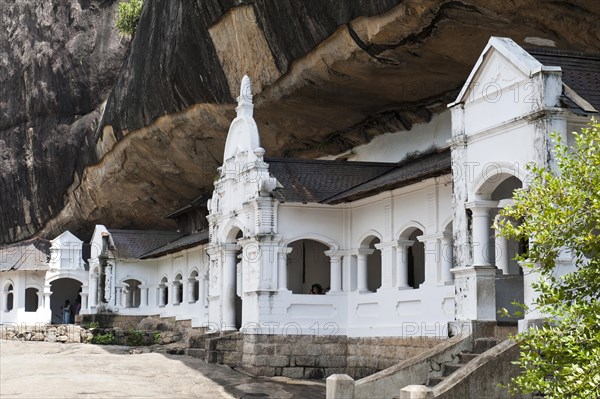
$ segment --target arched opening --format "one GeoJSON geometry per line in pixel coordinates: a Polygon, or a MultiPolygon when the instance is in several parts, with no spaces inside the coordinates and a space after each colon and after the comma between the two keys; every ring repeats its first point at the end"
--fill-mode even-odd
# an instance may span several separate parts
{"type": "Polygon", "coordinates": [[[161,282],[159,286],[159,307],[163,307],[169,304],[169,293],[168,280],[166,276],[161,279],[161,282]]]}
{"type": "MultiPolygon", "coordinates": [[[[497,235],[493,228],[493,221],[500,221],[500,209],[512,203],[514,191],[523,187],[522,181],[512,175],[501,180],[491,193],[491,199],[498,202],[498,208],[490,210],[489,250],[487,254],[491,264],[496,266],[502,273],[497,275],[496,284],[496,308],[506,308],[511,316],[521,310],[512,303],[524,303],[523,270],[515,259],[517,255],[525,254],[528,245],[527,241],[518,241],[497,235]]],[[[523,318],[514,316],[504,317],[497,315],[497,321],[501,323],[512,324],[516,323],[518,319],[523,318]]],[[[518,221],[511,221],[517,224],[518,221]]]]}
{"type": "MultiPolygon", "coordinates": [[[[493,229],[493,223],[490,223],[490,241],[488,257],[491,261],[490,263],[497,266],[499,269],[503,270],[505,274],[522,274],[522,270],[515,259],[517,255],[525,253],[527,249],[527,241],[520,242],[513,240],[507,240],[507,245],[506,247],[499,241],[495,231],[493,229]]],[[[492,200],[499,201],[499,205],[498,209],[494,209],[490,211],[491,222],[499,218],[500,208],[507,204],[512,198],[515,190],[522,188],[522,183],[518,178],[511,176],[502,181],[495,189],[491,195],[492,200]]]]}
{"type": "Polygon", "coordinates": [[[189,280],[188,280],[190,284],[189,303],[197,303],[200,297],[200,284],[198,276],[198,272],[195,270],[193,270],[190,275],[189,280]]]}
{"type": "Polygon", "coordinates": [[[416,289],[425,281],[425,250],[423,242],[418,241],[417,237],[423,235],[422,230],[415,228],[408,236],[408,240],[414,243],[407,248],[408,283],[409,286],[416,289]]]}
{"type": "MultiPolygon", "coordinates": [[[[360,247],[369,251],[371,253],[366,254],[366,287],[368,291],[374,292],[382,286],[382,265],[381,250],[377,249],[375,245],[380,243],[380,239],[375,236],[369,236],[362,241],[360,247]]],[[[361,261],[359,258],[358,265],[358,279],[364,278],[365,276],[361,276],[360,266],[361,268],[361,261]]],[[[359,288],[361,285],[359,280],[359,282],[359,288]]],[[[365,286],[364,282],[361,286],[365,286]]]]}
{"type": "Polygon", "coordinates": [[[141,301],[141,290],[139,286],[143,284],[138,280],[134,279],[129,279],[124,281],[125,286],[126,290],[126,301],[125,306],[128,308],[139,308],[141,301]]]}
{"type": "Polygon", "coordinates": [[[178,273],[175,277],[173,287],[174,285],[174,298],[173,303],[174,305],[178,305],[182,303],[183,301],[183,292],[182,275],[178,273]]]}
{"type": "Polygon", "coordinates": [[[28,312],[36,312],[38,308],[39,294],[38,296],[39,290],[36,288],[32,287],[25,289],[25,311],[28,312]]]}
{"type": "Polygon", "coordinates": [[[292,250],[287,257],[287,288],[294,294],[324,294],[330,288],[330,258],[324,253],[331,248],[320,242],[309,239],[302,239],[293,242],[288,245],[292,250]]]}
{"type": "Polygon", "coordinates": [[[5,302],[4,312],[9,312],[13,310],[14,304],[14,289],[12,284],[8,284],[6,288],[4,293],[5,297],[4,304],[5,302]]]}
{"type": "Polygon", "coordinates": [[[69,278],[61,278],[51,282],[51,296],[50,305],[52,316],[51,320],[52,324],[69,324],[73,322],[73,317],[76,313],[76,305],[81,303],[81,299],[80,294],[82,286],[82,283],[76,280],[69,278]]]}

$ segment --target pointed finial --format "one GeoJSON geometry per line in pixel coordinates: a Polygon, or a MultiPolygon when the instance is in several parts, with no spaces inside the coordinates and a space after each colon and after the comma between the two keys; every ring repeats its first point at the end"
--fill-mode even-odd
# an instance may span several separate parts
{"type": "Polygon", "coordinates": [[[240,94],[237,100],[239,105],[247,105],[252,104],[252,95],[251,82],[248,76],[244,75],[241,82],[240,89],[240,94]]]}

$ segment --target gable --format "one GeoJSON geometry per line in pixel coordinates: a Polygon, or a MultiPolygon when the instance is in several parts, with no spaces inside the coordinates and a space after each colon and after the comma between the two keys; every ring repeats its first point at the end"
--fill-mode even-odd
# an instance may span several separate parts
{"type": "Polygon", "coordinates": [[[78,245],[84,242],[67,230],[53,240],[51,241],[53,246],[59,248],[67,248],[75,246],[73,245],[78,245]]]}
{"type": "Polygon", "coordinates": [[[480,69],[477,72],[472,81],[468,82],[469,86],[464,96],[464,102],[466,103],[488,98],[493,99],[505,90],[517,83],[528,79],[529,77],[513,64],[503,55],[494,49],[491,49],[485,57],[480,69]]]}
{"type": "Polygon", "coordinates": [[[464,103],[487,97],[491,100],[497,98],[498,92],[507,89],[516,83],[527,79],[542,71],[561,71],[560,67],[544,66],[537,60],[509,38],[491,37],[462,88],[455,102],[448,105],[450,107],[460,103],[464,103]]]}

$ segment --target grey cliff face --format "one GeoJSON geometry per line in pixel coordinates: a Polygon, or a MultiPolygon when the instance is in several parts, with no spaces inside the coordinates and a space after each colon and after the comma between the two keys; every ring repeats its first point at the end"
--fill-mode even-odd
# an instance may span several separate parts
{"type": "Polygon", "coordinates": [[[302,0],[146,0],[136,35],[130,44],[113,29],[117,1],[60,1],[2,2],[2,30],[0,34],[0,184],[0,242],[11,242],[37,234],[52,236],[67,228],[77,232],[87,232],[95,222],[122,228],[173,228],[162,216],[198,195],[210,191],[222,153],[241,77],[246,74],[252,77],[257,124],[268,156],[312,157],[340,153],[384,133],[410,129],[413,124],[427,121],[453,99],[490,36],[509,36],[522,45],[528,36],[552,40],[560,48],[598,53],[600,8],[596,1],[510,0],[483,1],[401,0],[364,1],[302,0]]]}
{"type": "Polygon", "coordinates": [[[110,92],[128,48],[128,41],[119,37],[112,27],[116,1],[8,1],[1,2],[0,59],[0,205],[0,242],[7,242],[33,235],[64,206],[65,193],[72,182],[85,136],[96,129],[101,115],[100,107],[110,92]]]}

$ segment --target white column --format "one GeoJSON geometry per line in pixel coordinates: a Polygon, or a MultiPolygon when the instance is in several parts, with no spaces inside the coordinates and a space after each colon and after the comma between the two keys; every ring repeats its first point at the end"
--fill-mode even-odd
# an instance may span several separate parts
{"type": "Polygon", "coordinates": [[[121,288],[121,306],[128,308],[132,306],[131,299],[131,294],[128,285],[124,284],[121,288]]]}
{"type": "Polygon", "coordinates": [[[178,305],[180,304],[179,297],[179,291],[181,286],[181,282],[178,280],[172,282],[172,301],[173,305],[178,305]]]}
{"type": "Polygon", "coordinates": [[[332,254],[332,251],[326,251],[325,254],[330,257],[330,290],[327,294],[338,294],[342,292],[342,271],[341,256],[337,254],[332,254]]]}
{"type": "Polygon", "coordinates": [[[490,266],[488,253],[489,235],[489,231],[491,226],[490,213],[490,209],[497,206],[497,201],[474,201],[466,204],[466,207],[472,211],[472,240],[473,262],[473,266],[490,266]]]}
{"type": "Polygon", "coordinates": [[[375,244],[375,247],[381,251],[381,289],[392,289],[394,286],[394,278],[396,273],[394,252],[394,245],[396,244],[397,243],[394,241],[375,244]]]}
{"type": "Polygon", "coordinates": [[[162,282],[158,287],[158,294],[159,296],[158,301],[158,305],[159,307],[163,307],[166,306],[165,299],[165,291],[166,287],[164,283],[163,285],[162,282]]]}
{"type": "Polygon", "coordinates": [[[406,289],[411,288],[408,283],[408,249],[416,242],[408,240],[400,239],[397,241],[396,252],[396,269],[397,267],[396,276],[397,276],[396,283],[396,287],[399,289],[406,289]]]}
{"type": "Polygon", "coordinates": [[[355,280],[355,276],[352,269],[353,263],[353,256],[350,251],[344,251],[342,259],[342,269],[343,269],[342,273],[343,281],[342,286],[343,292],[352,292],[355,280]]]}
{"type": "Polygon", "coordinates": [[[140,307],[147,307],[149,302],[148,301],[149,291],[149,287],[148,287],[144,285],[141,285],[139,286],[140,290],[140,307]]]}
{"type": "Polygon", "coordinates": [[[223,330],[227,331],[236,330],[235,307],[236,283],[236,265],[237,261],[236,256],[239,246],[234,244],[230,245],[226,245],[226,247],[223,251],[224,257],[222,275],[222,281],[223,285],[222,294],[223,330]]]}
{"type": "Polygon", "coordinates": [[[453,267],[453,244],[452,237],[448,234],[444,234],[440,239],[440,243],[441,265],[442,263],[441,272],[441,282],[444,284],[448,284],[453,282],[453,275],[451,271],[453,267]]]}
{"type": "Polygon", "coordinates": [[[88,293],[86,292],[82,292],[81,295],[81,308],[80,312],[84,309],[88,309],[88,293]]]}
{"type": "Polygon", "coordinates": [[[50,310],[50,298],[52,294],[50,285],[46,285],[44,288],[44,309],[50,310]]]}
{"type": "Polygon", "coordinates": [[[440,257],[440,246],[439,244],[440,234],[434,234],[432,235],[424,235],[416,237],[420,242],[423,242],[424,246],[424,281],[422,285],[434,285],[438,283],[439,278],[438,274],[440,257]]]}
{"type": "Polygon", "coordinates": [[[191,304],[196,302],[194,297],[195,287],[196,278],[192,277],[188,279],[187,286],[187,295],[188,303],[191,304]]]}
{"type": "Polygon", "coordinates": [[[367,284],[367,256],[373,253],[375,251],[371,249],[360,249],[356,251],[357,261],[357,291],[361,293],[369,292],[367,284]]]}
{"type": "Polygon", "coordinates": [[[98,305],[98,276],[94,274],[91,278],[90,293],[90,298],[91,300],[89,302],[90,308],[98,305]]]}
{"type": "Polygon", "coordinates": [[[288,247],[278,248],[278,291],[288,291],[287,286],[287,257],[289,253],[294,249],[292,248],[288,247]]]}
{"type": "Polygon", "coordinates": [[[38,306],[36,311],[41,310],[43,309],[44,299],[44,293],[39,291],[37,292],[38,300],[38,306]]]}

